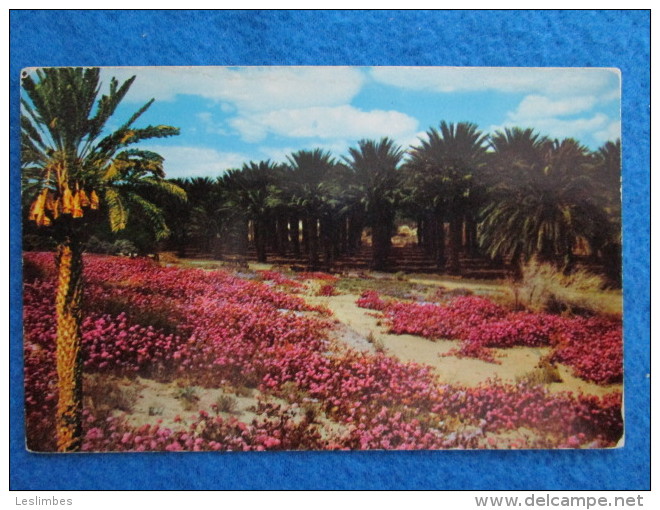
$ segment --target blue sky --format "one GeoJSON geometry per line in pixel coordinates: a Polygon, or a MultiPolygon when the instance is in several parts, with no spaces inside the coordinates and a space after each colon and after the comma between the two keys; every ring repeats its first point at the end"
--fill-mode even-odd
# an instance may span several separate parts
{"type": "Polygon", "coordinates": [[[113,119],[115,128],[152,96],[156,101],[135,125],[166,124],[181,128],[181,136],[140,144],[165,156],[165,169],[168,177],[217,176],[229,168],[235,168],[250,160],[286,161],[286,155],[301,149],[320,147],[339,157],[360,139],[388,136],[405,148],[416,143],[430,127],[437,127],[442,120],[453,122],[467,121],[475,123],[486,133],[508,126],[531,127],[554,138],[574,137],[592,149],[620,136],[620,77],[616,69],[475,68],[331,67],[210,67],[145,68],[103,68],[104,91],[112,75],[122,80],[136,74],[137,79],[113,119]]]}

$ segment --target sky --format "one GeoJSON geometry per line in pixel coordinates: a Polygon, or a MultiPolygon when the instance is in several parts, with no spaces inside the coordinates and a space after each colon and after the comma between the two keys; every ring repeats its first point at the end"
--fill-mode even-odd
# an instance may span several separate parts
{"type": "Polygon", "coordinates": [[[591,149],[596,149],[608,141],[620,137],[620,75],[617,69],[588,68],[495,68],[395,67],[137,67],[133,68],[102,68],[102,91],[106,91],[112,75],[121,81],[135,75],[136,79],[108,126],[116,129],[137,109],[153,97],[156,101],[136,123],[136,127],[164,124],[181,128],[180,136],[142,142],[139,147],[156,151],[164,157],[167,177],[217,176],[231,168],[239,168],[248,161],[286,162],[286,156],[301,149],[323,148],[339,159],[360,139],[390,137],[404,149],[416,144],[429,128],[438,127],[441,121],[475,123],[483,132],[490,133],[509,126],[530,127],[553,138],[574,137],[591,149]]]}

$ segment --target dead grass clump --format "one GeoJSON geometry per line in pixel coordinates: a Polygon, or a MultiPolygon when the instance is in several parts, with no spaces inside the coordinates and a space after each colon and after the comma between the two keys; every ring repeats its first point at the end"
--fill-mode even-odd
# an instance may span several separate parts
{"type": "Polygon", "coordinates": [[[398,281],[406,281],[409,279],[404,271],[399,271],[394,274],[394,279],[398,281]]]}
{"type": "Polygon", "coordinates": [[[530,371],[523,375],[515,378],[516,383],[520,383],[523,382],[532,385],[544,385],[563,382],[558,369],[555,364],[551,362],[547,355],[539,360],[538,364],[530,371]]]}
{"type": "Polygon", "coordinates": [[[83,386],[85,405],[95,417],[103,419],[109,417],[113,411],[122,411],[128,413],[132,413],[139,396],[139,389],[134,382],[124,379],[120,379],[114,376],[98,374],[89,374],[85,376],[83,386]]]}
{"type": "Polygon", "coordinates": [[[608,302],[611,297],[604,295],[603,290],[606,282],[603,276],[591,273],[583,269],[579,269],[567,275],[550,264],[542,263],[532,259],[522,270],[522,277],[520,281],[510,281],[508,287],[514,308],[522,308],[537,312],[565,313],[574,314],[596,314],[609,313],[612,308],[608,302]]]}
{"type": "Polygon", "coordinates": [[[165,409],[161,406],[156,405],[152,405],[148,407],[148,415],[151,416],[162,416],[165,409]]]}
{"type": "Polygon", "coordinates": [[[475,294],[472,290],[467,288],[461,287],[450,289],[440,285],[433,292],[429,294],[428,299],[429,301],[442,302],[450,300],[456,297],[469,296],[475,294]]]}
{"type": "Polygon", "coordinates": [[[385,351],[385,346],[382,340],[374,335],[372,331],[370,331],[366,338],[366,339],[374,348],[377,353],[384,353],[385,351]]]}
{"type": "Polygon", "coordinates": [[[318,423],[319,418],[321,415],[321,407],[318,403],[309,401],[310,400],[304,400],[301,406],[306,420],[311,424],[318,423]]]}
{"type": "Polygon", "coordinates": [[[182,406],[185,411],[192,411],[197,409],[198,403],[200,399],[198,395],[195,387],[191,386],[187,386],[183,387],[177,388],[174,394],[175,398],[181,401],[182,406]]]}
{"type": "Polygon", "coordinates": [[[233,387],[233,392],[239,397],[251,397],[253,393],[253,390],[245,386],[237,386],[233,387]]]}
{"type": "Polygon", "coordinates": [[[162,252],[158,253],[158,261],[162,264],[180,264],[181,262],[179,258],[172,252],[162,252]]]}
{"type": "Polygon", "coordinates": [[[216,400],[212,407],[219,413],[221,412],[225,413],[234,414],[237,410],[237,401],[235,398],[228,395],[220,395],[216,400]]]}

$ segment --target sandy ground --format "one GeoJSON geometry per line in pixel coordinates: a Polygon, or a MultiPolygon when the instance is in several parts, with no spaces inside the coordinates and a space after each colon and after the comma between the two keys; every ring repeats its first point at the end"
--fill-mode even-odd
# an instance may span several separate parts
{"type": "MultiPolygon", "coordinates": [[[[123,381],[123,384],[138,390],[137,400],[130,412],[115,410],[112,415],[124,416],[129,423],[135,426],[159,424],[163,427],[173,430],[187,430],[190,424],[198,418],[199,411],[203,410],[213,415],[212,405],[217,404],[220,399],[229,399],[233,404],[232,412],[220,411],[216,414],[224,419],[235,418],[244,423],[250,423],[254,420],[261,421],[264,417],[256,413],[259,400],[273,404],[293,407],[294,420],[303,418],[307,404],[299,404],[269,395],[265,395],[255,389],[242,388],[239,394],[227,388],[206,388],[195,386],[184,387],[195,396],[195,398],[181,398],[182,386],[175,382],[165,383],[139,377],[131,381],[123,381]]],[[[322,435],[341,433],[346,427],[342,424],[329,420],[316,404],[309,398],[311,407],[316,409],[315,421],[322,435]]]]}
{"type": "MultiPolygon", "coordinates": [[[[215,388],[188,387],[195,398],[186,399],[181,397],[181,392],[183,388],[175,383],[163,383],[139,377],[134,382],[134,387],[138,389],[138,398],[131,412],[126,415],[129,423],[140,426],[148,422],[152,424],[161,421],[161,425],[174,430],[187,427],[198,417],[198,411],[203,409],[211,413],[211,406],[217,402],[222,396],[233,400],[235,408],[232,412],[219,412],[224,419],[233,416],[244,422],[250,422],[257,417],[254,411],[256,409],[258,392],[250,390],[250,396],[239,396],[227,389],[215,388]]],[[[276,403],[285,404],[284,400],[276,403]]]]}
{"type": "MultiPolygon", "coordinates": [[[[430,365],[444,382],[469,386],[474,386],[489,379],[497,377],[503,380],[512,381],[529,373],[538,363],[543,356],[549,353],[549,348],[516,347],[507,349],[495,349],[501,364],[488,363],[477,359],[442,356],[452,349],[459,347],[459,341],[449,340],[432,341],[418,336],[389,334],[383,320],[377,317],[375,311],[359,308],[355,303],[358,297],[352,293],[330,297],[305,297],[310,303],[324,305],[328,307],[342,324],[335,337],[343,340],[342,331],[350,331],[346,341],[351,347],[364,346],[364,342],[359,342],[356,338],[356,334],[366,339],[370,334],[381,342],[387,354],[395,356],[403,361],[410,361],[430,365]]],[[[570,367],[559,365],[558,367],[562,382],[547,385],[553,391],[566,391],[581,392],[600,396],[621,388],[621,385],[610,385],[602,386],[582,380],[570,374],[570,367]]],[[[372,346],[367,342],[370,348],[360,349],[373,351],[372,346]]]]}
{"type": "MultiPolygon", "coordinates": [[[[535,348],[519,347],[495,350],[501,364],[494,364],[475,359],[445,356],[451,349],[459,347],[459,341],[451,340],[434,341],[411,335],[396,335],[387,333],[387,326],[378,312],[359,308],[355,303],[359,296],[353,292],[330,297],[302,295],[310,304],[327,306],[333,313],[336,323],[330,337],[358,351],[374,353],[381,349],[405,362],[415,362],[431,366],[444,383],[474,386],[493,378],[512,382],[533,372],[540,359],[550,352],[549,348],[535,348]]],[[[255,413],[259,398],[266,398],[258,390],[190,387],[188,391],[194,398],[182,398],[182,385],[175,383],[162,383],[142,378],[128,383],[139,392],[131,413],[126,413],[127,420],[135,426],[158,423],[173,430],[185,428],[196,418],[200,409],[212,412],[210,407],[223,399],[230,400],[231,412],[218,412],[224,418],[234,417],[247,424],[260,417],[255,413]]],[[[429,275],[407,275],[407,283],[429,286],[441,286],[448,290],[463,288],[480,295],[500,295],[505,292],[501,282],[482,281],[429,275]]],[[[616,390],[622,390],[622,384],[602,386],[584,381],[571,375],[570,367],[559,365],[558,369],[561,380],[547,385],[551,391],[568,391],[602,396],[616,390]]],[[[320,414],[321,431],[337,431],[342,427],[320,414]]],[[[199,266],[207,269],[221,267],[222,264],[199,261],[199,266]]],[[[271,269],[270,264],[251,264],[250,269],[271,269]]],[[[284,405],[291,403],[268,395],[268,401],[284,405]]],[[[307,282],[313,294],[316,282],[307,282]]],[[[386,279],[392,279],[391,275],[382,275],[386,279]]],[[[113,414],[125,414],[118,410],[113,414]]],[[[299,417],[304,413],[301,407],[299,417]]]]}

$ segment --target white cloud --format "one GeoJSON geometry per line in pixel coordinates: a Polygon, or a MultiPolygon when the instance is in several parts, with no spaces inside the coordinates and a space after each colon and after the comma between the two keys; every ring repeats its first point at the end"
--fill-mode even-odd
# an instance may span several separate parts
{"type": "Polygon", "coordinates": [[[309,150],[320,149],[329,152],[336,160],[340,160],[342,155],[346,154],[348,147],[352,144],[347,140],[337,140],[321,142],[313,140],[301,144],[294,147],[290,146],[286,147],[264,146],[259,147],[259,151],[267,158],[278,163],[288,163],[287,157],[296,152],[303,150],[309,150]]]}
{"type": "Polygon", "coordinates": [[[155,97],[158,101],[171,101],[179,94],[197,95],[221,103],[221,108],[225,111],[235,108],[248,111],[264,111],[287,108],[303,108],[315,106],[336,106],[348,103],[360,90],[365,81],[365,73],[358,68],[350,67],[188,67],[154,67],[128,68],[103,68],[102,76],[106,84],[113,75],[120,79],[126,79],[133,75],[137,77],[126,97],[127,101],[143,102],[155,97]]]}
{"type": "Polygon", "coordinates": [[[202,176],[217,177],[228,169],[240,167],[250,158],[246,155],[233,152],[222,152],[209,148],[185,146],[148,145],[143,143],[142,148],[156,152],[165,158],[164,167],[167,178],[181,178],[202,176]]]}
{"type": "MultiPolygon", "coordinates": [[[[291,154],[300,150],[307,150],[320,149],[328,152],[340,162],[342,156],[347,156],[349,147],[357,147],[357,142],[361,137],[357,137],[352,139],[346,139],[340,138],[332,140],[320,141],[313,139],[295,146],[282,147],[270,146],[260,146],[259,151],[263,156],[275,162],[286,163],[288,158],[291,154]]],[[[399,146],[405,152],[410,146],[419,144],[419,139],[425,137],[426,133],[421,131],[414,134],[408,134],[402,138],[389,137],[394,140],[394,144],[399,146]]]]}
{"type": "Polygon", "coordinates": [[[607,115],[594,109],[600,101],[593,95],[554,97],[532,94],[524,97],[515,110],[508,112],[502,126],[491,126],[491,131],[513,126],[532,127],[537,131],[548,136],[561,139],[569,137],[580,138],[592,138],[597,141],[603,141],[616,138],[620,132],[620,122],[612,119],[607,115]]]}
{"type": "Polygon", "coordinates": [[[308,147],[282,147],[264,146],[260,146],[258,149],[260,153],[264,155],[264,159],[268,159],[273,162],[278,163],[285,163],[287,160],[287,156],[297,151],[302,149],[306,149],[308,147]]]}
{"type": "Polygon", "coordinates": [[[532,121],[539,118],[544,118],[570,115],[588,111],[598,102],[594,96],[587,96],[569,97],[558,99],[551,99],[545,96],[535,95],[527,95],[521,102],[516,110],[507,115],[513,121],[523,122],[528,121],[532,121]]]}
{"type": "MultiPolygon", "coordinates": [[[[554,117],[540,118],[534,119],[533,128],[541,134],[560,139],[572,137],[580,139],[586,135],[591,135],[602,131],[608,129],[612,121],[606,114],[598,113],[590,117],[573,119],[562,119],[554,117]]],[[[522,126],[516,121],[507,120],[503,125],[489,127],[491,132],[514,126],[527,127],[526,125],[522,126]]]]}
{"type": "Polygon", "coordinates": [[[594,133],[594,138],[598,141],[602,143],[609,141],[613,141],[621,137],[621,121],[612,121],[602,130],[598,131],[594,133]]]}
{"type": "Polygon", "coordinates": [[[401,139],[401,145],[404,150],[407,150],[411,146],[420,146],[420,140],[428,140],[427,132],[423,131],[419,131],[412,136],[406,139],[401,139]]]}
{"type": "Polygon", "coordinates": [[[195,118],[199,121],[199,125],[203,128],[205,132],[213,134],[225,135],[229,134],[227,129],[222,125],[218,123],[214,120],[213,115],[209,112],[200,112],[195,115],[195,118]]]}
{"type": "Polygon", "coordinates": [[[301,109],[286,109],[243,115],[230,120],[230,125],[239,132],[244,140],[250,142],[257,142],[264,139],[267,134],[272,134],[291,137],[306,138],[337,139],[379,138],[385,136],[396,138],[409,137],[414,134],[418,126],[417,120],[401,112],[377,110],[363,111],[348,105],[333,107],[313,107],[301,109]]]}
{"type": "Polygon", "coordinates": [[[500,68],[470,67],[373,67],[370,74],[377,81],[398,87],[415,90],[423,90],[437,92],[483,91],[490,90],[515,93],[539,93],[553,95],[569,94],[576,95],[592,95],[598,93],[611,94],[619,88],[619,75],[617,70],[611,69],[583,68],[524,68],[504,67],[500,68]]]}

